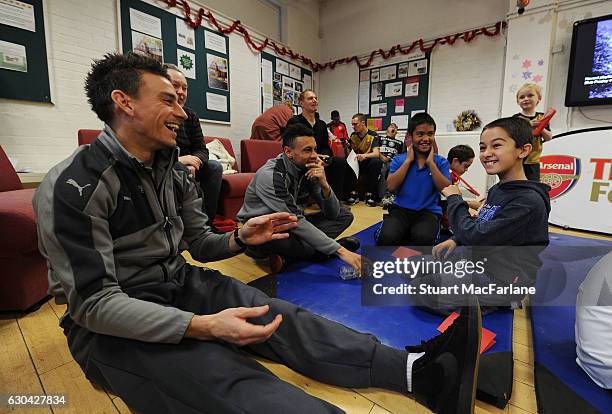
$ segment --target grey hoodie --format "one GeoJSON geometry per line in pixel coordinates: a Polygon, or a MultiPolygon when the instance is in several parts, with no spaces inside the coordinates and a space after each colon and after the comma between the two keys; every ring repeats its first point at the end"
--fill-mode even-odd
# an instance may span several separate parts
{"type": "Polygon", "coordinates": [[[50,170],[33,198],[37,220],[39,248],[49,265],[49,291],[59,303],[68,303],[67,313],[75,323],[93,332],[149,342],[179,343],[194,314],[190,312],[135,298],[142,289],[163,283],[173,283],[186,264],[179,252],[188,249],[194,259],[201,261],[220,259],[233,255],[229,248],[229,234],[219,235],[210,232],[194,182],[180,162],[176,164],[177,150],[159,151],[151,168],[146,167],[123,148],[108,125],[92,145],[80,147],[68,158],[50,170]]]}
{"type": "Polygon", "coordinates": [[[243,222],[253,217],[276,212],[290,212],[298,217],[298,227],[290,232],[321,253],[328,255],[335,253],[341,246],[304,218],[304,210],[311,195],[316,201],[324,215],[331,220],[336,219],[340,211],[339,201],[333,191],[327,199],[323,196],[321,186],[303,177],[306,170],[302,170],[284,155],[280,154],[276,158],[269,160],[257,172],[247,189],[242,207],[237,216],[239,220],[243,222]]]}

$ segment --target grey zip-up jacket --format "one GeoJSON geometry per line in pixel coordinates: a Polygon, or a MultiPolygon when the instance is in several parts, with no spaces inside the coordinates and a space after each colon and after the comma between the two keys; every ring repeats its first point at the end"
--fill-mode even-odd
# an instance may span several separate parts
{"type": "Polygon", "coordinates": [[[195,260],[203,261],[222,259],[233,255],[229,248],[229,235],[215,235],[205,223],[207,219],[202,210],[202,201],[188,172],[176,159],[178,150],[159,151],[151,168],[146,167],[122,147],[110,127],[106,126],[95,142],[78,148],[70,157],[51,169],[36,192],[33,201],[37,219],[39,248],[49,265],[49,292],[60,303],[68,303],[68,315],[77,324],[93,332],[149,342],[178,343],[183,337],[193,315],[189,312],[132,297],[139,289],[173,281],[186,263],[180,252],[187,248],[195,260]]]}
{"type": "Polygon", "coordinates": [[[246,191],[243,205],[237,216],[238,220],[243,222],[253,217],[276,212],[290,212],[298,217],[298,226],[290,232],[321,253],[328,255],[335,253],[340,247],[338,243],[308,221],[304,216],[304,210],[311,195],[317,203],[326,218],[333,220],[338,217],[340,210],[340,204],[333,190],[328,198],[324,198],[320,184],[307,179],[302,170],[287,158],[284,154],[280,154],[276,158],[269,160],[258,170],[246,191]]]}

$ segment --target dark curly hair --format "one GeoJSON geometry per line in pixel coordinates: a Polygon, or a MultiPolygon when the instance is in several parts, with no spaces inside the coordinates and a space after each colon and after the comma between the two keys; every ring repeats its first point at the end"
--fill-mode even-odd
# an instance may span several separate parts
{"type": "Polygon", "coordinates": [[[283,147],[287,146],[293,148],[298,137],[306,136],[310,137],[314,136],[313,129],[309,127],[299,123],[287,126],[282,135],[282,145],[283,147]]]}
{"type": "Polygon", "coordinates": [[[170,80],[166,70],[159,62],[153,59],[130,52],[126,54],[112,53],[107,54],[101,59],[94,61],[85,81],[85,90],[92,109],[102,121],[109,124],[113,121],[114,113],[114,104],[111,98],[111,92],[116,89],[120,90],[133,97],[137,97],[142,81],[142,76],[144,72],[160,75],[170,80]]]}

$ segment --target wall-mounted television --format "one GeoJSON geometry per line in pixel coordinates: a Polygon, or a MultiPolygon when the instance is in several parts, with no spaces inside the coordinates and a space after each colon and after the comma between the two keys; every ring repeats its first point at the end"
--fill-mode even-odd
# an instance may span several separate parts
{"type": "Polygon", "coordinates": [[[565,104],[567,106],[608,105],[612,104],[612,15],[608,15],[575,22],[573,28],[572,41],[565,104]]]}

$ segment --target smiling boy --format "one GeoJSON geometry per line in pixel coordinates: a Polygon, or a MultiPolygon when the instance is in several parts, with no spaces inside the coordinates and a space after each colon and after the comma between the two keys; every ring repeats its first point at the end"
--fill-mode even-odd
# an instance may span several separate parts
{"type": "Polygon", "coordinates": [[[411,244],[415,246],[429,246],[433,244],[439,229],[439,223],[442,212],[439,191],[451,184],[449,163],[445,158],[434,153],[436,123],[428,113],[418,113],[409,120],[408,131],[411,137],[411,144],[406,153],[398,155],[392,160],[387,181],[388,190],[395,193],[394,204],[389,207],[389,214],[385,215],[382,227],[376,241],[377,245],[390,246],[405,244],[411,244]]]}
{"type": "MultiPolygon", "coordinates": [[[[453,237],[435,246],[432,252],[435,258],[447,258],[457,245],[470,246],[487,246],[477,248],[479,256],[487,257],[486,278],[481,279],[483,283],[496,283],[500,285],[533,286],[538,268],[541,264],[537,254],[549,243],[548,232],[548,215],[550,211],[549,187],[541,183],[527,180],[523,167],[523,161],[530,154],[532,133],[530,125],[522,120],[514,117],[495,120],[484,127],[480,140],[480,161],[489,175],[497,175],[500,181],[489,190],[486,201],[474,220],[471,215],[458,187],[452,184],[441,191],[448,199],[448,219],[454,233],[453,237]],[[521,249],[510,249],[506,246],[522,246],[521,249]]],[[[480,303],[493,306],[517,306],[522,297],[479,297],[480,303]]],[[[452,311],[452,304],[444,302],[453,299],[439,297],[436,310],[444,313],[452,311]]]]}

